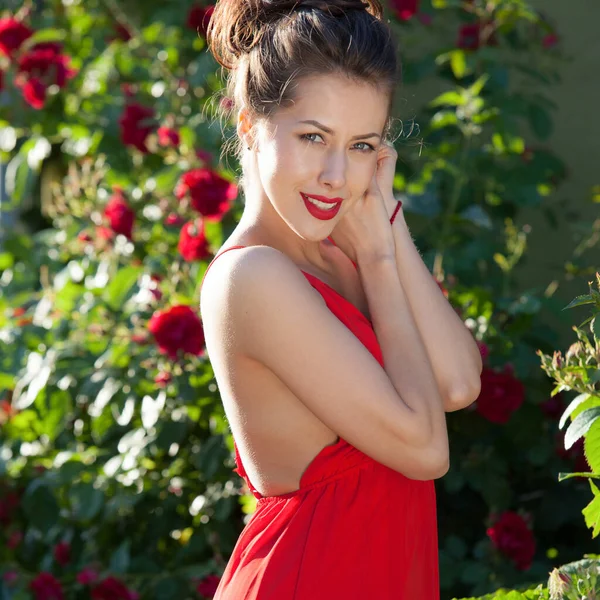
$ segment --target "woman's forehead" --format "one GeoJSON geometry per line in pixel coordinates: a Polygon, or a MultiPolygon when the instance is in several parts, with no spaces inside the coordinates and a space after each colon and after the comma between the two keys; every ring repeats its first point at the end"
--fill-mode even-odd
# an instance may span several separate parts
{"type": "Polygon", "coordinates": [[[316,121],[335,131],[339,130],[348,131],[356,129],[356,134],[365,134],[374,130],[381,130],[384,126],[388,115],[389,97],[382,89],[369,83],[361,83],[337,76],[318,76],[300,80],[294,90],[294,99],[289,106],[277,113],[275,120],[289,124],[306,120],[316,121]]]}

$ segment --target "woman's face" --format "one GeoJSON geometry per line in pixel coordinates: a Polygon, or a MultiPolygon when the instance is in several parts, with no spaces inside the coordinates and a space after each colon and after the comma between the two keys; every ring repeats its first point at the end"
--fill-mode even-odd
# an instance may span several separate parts
{"type": "Polygon", "coordinates": [[[265,194],[280,217],[303,239],[313,241],[325,239],[356,201],[362,197],[368,188],[377,164],[377,151],[383,142],[382,137],[387,120],[389,95],[368,84],[360,84],[339,76],[319,76],[301,80],[298,84],[295,102],[291,107],[277,111],[268,121],[259,124],[256,141],[258,177],[265,194]],[[339,209],[324,213],[307,206],[304,195],[317,195],[331,200],[342,199],[339,209]]]}

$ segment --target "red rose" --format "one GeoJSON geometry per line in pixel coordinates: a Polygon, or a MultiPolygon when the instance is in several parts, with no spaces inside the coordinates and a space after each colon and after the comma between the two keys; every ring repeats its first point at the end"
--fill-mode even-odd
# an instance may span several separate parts
{"type": "Polygon", "coordinates": [[[169,226],[179,226],[184,224],[186,220],[182,217],[174,213],[170,213],[165,219],[165,224],[169,226]]]}
{"type": "Polygon", "coordinates": [[[205,37],[207,32],[211,17],[214,11],[214,6],[211,5],[207,7],[197,6],[193,6],[189,12],[187,18],[187,26],[205,37]]]}
{"type": "Polygon", "coordinates": [[[160,372],[155,378],[154,380],[157,386],[163,388],[165,387],[171,382],[172,378],[170,374],[166,372],[160,372]]]}
{"type": "Polygon", "coordinates": [[[96,585],[92,590],[91,595],[92,600],[135,600],[139,597],[137,593],[129,589],[119,580],[113,576],[109,576],[96,585]]]}
{"type": "Polygon", "coordinates": [[[86,231],[83,231],[78,234],[77,239],[82,242],[87,243],[92,241],[93,239],[91,235],[86,231]]]}
{"type": "Polygon", "coordinates": [[[77,72],[69,67],[70,58],[61,53],[62,45],[56,42],[42,42],[35,45],[19,58],[17,75],[15,79],[16,85],[23,90],[24,100],[34,108],[39,109],[43,108],[46,98],[46,91],[49,86],[55,85],[62,89],[68,80],[73,78],[77,72]]]}
{"type": "Polygon", "coordinates": [[[78,573],[76,578],[79,583],[83,585],[88,585],[94,582],[98,579],[98,572],[94,568],[90,567],[86,567],[78,573]]]}
{"type": "Polygon", "coordinates": [[[7,541],[7,547],[12,550],[16,549],[19,546],[23,539],[23,534],[19,531],[13,531],[10,535],[7,541]]]}
{"type": "Polygon", "coordinates": [[[70,561],[71,558],[70,553],[71,548],[69,543],[65,542],[59,542],[54,548],[53,554],[56,562],[62,566],[66,566],[70,561]]]}
{"type": "Polygon", "coordinates": [[[543,39],[542,40],[542,46],[546,49],[552,48],[556,46],[559,42],[560,40],[559,36],[555,33],[552,33],[545,35],[543,39]]]}
{"type": "Polygon", "coordinates": [[[0,522],[4,525],[10,524],[19,505],[20,499],[17,493],[13,492],[8,492],[0,498],[0,522]]]}
{"type": "Polygon", "coordinates": [[[203,163],[203,165],[208,167],[212,164],[213,158],[212,154],[209,152],[203,149],[197,149],[195,153],[197,158],[203,163]]]}
{"type": "Polygon", "coordinates": [[[31,582],[29,587],[35,596],[35,600],[64,600],[64,597],[62,587],[59,581],[51,574],[47,572],[42,572],[31,582]]]}
{"type": "Polygon", "coordinates": [[[223,178],[213,171],[203,168],[199,169],[193,169],[185,173],[176,187],[175,192],[176,197],[180,200],[189,195],[192,207],[210,221],[220,221],[225,213],[230,209],[230,204],[237,196],[237,186],[223,178]]]}
{"type": "Polygon", "coordinates": [[[484,368],[481,375],[481,392],[477,402],[477,412],[492,423],[502,424],[508,422],[513,412],[519,408],[524,400],[525,389],[522,383],[514,377],[511,367],[507,365],[502,373],[488,368],[484,368]]]}
{"type": "Polygon", "coordinates": [[[121,139],[124,144],[133,146],[144,153],[148,152],[145,141],[148,135],[153,131],[154,127],[153,119],[154,115],[154,109],[137,103],[131,103],[126,105],[124,111],[119,120],[121,132],[121,139]]]}
{"type": "Polygon", "coordinates": [[[169,355],[171,359],[176,359],[178,350],[198,356],[202,353],[205,342],[203,327],[200,319],[190,306],[178,305],[164,311],[157,311],[150,320],[148,326],[149,330],[153,334],[161,352],[169,355]]]}
{"type": "Polygon", "coordinates": [[[541,404],[540,403],[540,408],[548,418],[558,421],[561,417],[565,409],[562,392],[548,399],[541,404]]]}
{"type": "Polygon", "coordinates": [[[478,347],[481,355],[482,360],[485,364],[489,356],[489,349],[487,345],[483,342],[478,341],[477,344],[478,347]]]}
{"type": "Polygon", "coordinates": [[[62,54],[62,45],[57,42],[40,42],[27,51],[18,61],[18,68],[20,73],[32,77],[40,78],[46,85],[55,84],[63,88],[67,81],[76,75],[76,71],[69,68],[68,65],[71,59],[66,55],[62,54]]]}
{"type": "Polygon", "coordinates": [[[124,25],[120,23],[116,23],[114,27],[115,35],[114,39],[118,39],[125,42],[129,41],[132,37],[132,36],[128,29],[124,25]]]}
{"type": "Polygon", "coordinates": [[[26,81],[22,86],[23,99],[33,108],[38,110],[43,108],[46,100],[46,88],[40,80],[33,78],[26,81]]]}
{"type": "Polygon", "coordinates": [[[180,142],[180,136],[177,130],[164,126],[160,126],[157,131],[158,136],[159,144],[163,146],[179,146],[180,142]]]}
{"type": "Polygon", "coordinates": [[[559,457],[573,463],[573,472],[580,473],[590,472],[590,468],[585,457],[584,446],[584,438],[581,438],[574,443],[569,450],[565,449],[564,439],[565,433],[560,431],[556,435],[556,452],[559,457]]]}
{"type": "Polygon", "coordinates": [[[132,232],[135,219],[135,214],[129,205],[123,193],[119,188],[115,188],[115,192],[105,207],[104,214],[109,220],[112,231],[116,233],[125,235],[128,239],[132,239],[132,232]]]}
{"type": "Polygon", "coordinates": [[[10,58],[16,53],[25,40],[33,35],[33,31],[14,18],[9,17],[0,19],[0,53],[4,54],[10,58]]]}
{"type": "Polygon", "coordinates": [[[523,571],[529,569],[534,556],[536,546],[534,537],[525,520],[519,514],[510,511],[506,511],[498,518],[493,526],[487,529],[487,534],[496,548],[505,555],[514,561],[516,568],[523,571]]]}
{"type": "Polygon", "coordinates": [[[3,575],[3,579],[7,586],[12,586],[18,579],[18,573],[15,571],[6,571],[3,575]]]}
{"type": "Polygon", "coordinates": [[[458,38],[456,43],[457,47],[467,50],[477,50],[483,45],[496,45],[497,42],[492,32],[487,32],[485,28],[493,26],[491,23],[477,22],[476,23],[466,24],[459,29],[458,38]]]}
{"type": "Polygon", "coordinates": [[[403,20],[407,20],[413,17],[418,11],[420,0],[390,0],[390,4],[392,9],[399,19],[403,20]]]}
{"type": "Polygon", "coordinates": [[[220,577],[213,575],[208,575],[200,581],[197,585],[197,593],[206,598],[213,598],[217,590],[220,581],[220,577]]]}
{"type": "Polygon", "coordinates": [[[102,226],[97,226],[95,229],[95,233],[98,239],[103,240],[112,240],[116,234],[110,228],[102,226]]]}
{"type": "Polygon", "coordinates": [[[210,254],[207,241],[205,235],[203,219],[195,219],[197,220],[186,223],[181,230],[179,240],[178,249],[185,261],[190,262],[198,261],[207,258],[210,254]]]}
{"type": "Polygon", "coordinates": [[[147,334],[133,334],[131,340],[132,342],[137,345],[146,345],[150,342],[149,341],[147,334]]]}

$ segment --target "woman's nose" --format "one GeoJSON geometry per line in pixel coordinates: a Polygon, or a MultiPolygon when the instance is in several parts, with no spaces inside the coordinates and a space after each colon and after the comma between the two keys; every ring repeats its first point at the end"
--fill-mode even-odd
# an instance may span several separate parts
{"type": "Polygon", "coordinates": [[[347,161],[345,152],[332,152],[327,154],[324,164],[322,166],[320,177],[320,183],[334,189],[343,188],[346,182],[347,161]]]}

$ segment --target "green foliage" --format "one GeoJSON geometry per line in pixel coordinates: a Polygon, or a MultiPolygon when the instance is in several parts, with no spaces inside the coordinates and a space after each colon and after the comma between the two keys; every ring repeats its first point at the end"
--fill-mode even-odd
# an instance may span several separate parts
{"type": "MultiPolygon", "coordinates": [[[[186,173],[202,167],[232,182],[236,168],[217,161],[225,137],[214,119],[222,82],[202,36],[185,25],[191,0],[175,10],[158,1],[52,0],[20,14],[36,33],[26,44],[58,40],[76,74],[62,86],[49,86],[43,108],[35,109],[24,100],[15,63],[3,59],[4,88],[0,93],[0,161],[5,164],[5,183],[13,210],[36,207],[45,221],[43,227],[29,226],[25,217],[0,249],[0,341],[5,345],[0,354],[0,494],[4,526],[0,531],[1,571],[18,573],[17,581],[0,583],[3,598],[30,598],[29,585],[42,570],[55,574],[69,598],[88,598],[90,585],[76,578],[87,567],[104,577],[114,575],[145,599],[197,597],[197,582],[220,574],[255,501],[234,473],[233,444],[207,354],[162,347],[151,325],[174,305],[198,307],[198,289],[208,261],[237,223],[243,207],[239,201],[215,218],[202,217],[189,194],[177,194],[186,173]],[[188,261],[179,249],[186,220],[203,232],[207,251],[188,261]],[[114,200],[127,200],[120,216],[132,210],[131,235],[115,230],[106,208],[114,200]],[[131,103],[150,109],[128,132],[137,135],[125,141],[123,119],[131,103]],[[159,125],[178,133],[178,143],[164,142],[159,125]],[[72,548],[69,560],[56,558],[60,542],[72,548]]],[[[550,292],[517,288],[515,273],[526,258],[528,227],[521,210],[542,206],[566,174],[561,160],[535,142],[552,133],[552,93],[559,53],[541,43],[552,28],[522,0],[422,2],[423,17],[401,22],[406,86],[434,79],[443,92],[418,108],[412,126],[404,123],[395,139],[400,155],[395,183],[420,251],[477,340],[488,350],[481,401],[471,409],[448,415],[453,468],[438,486],[442,597],[486,594],[497,588],[527,587],[544,579],[552,567],[582,556],[584,546],[579,507],[588,487],[579,479],[562,486],[555,485],[556,473],[571,467],[576,457],[556,453],[556,423],[545,414],[552,387],[540,371],[535,349],[550,352],[557,340],[543,320],[543,311],[559,312],[550,292]],[[493,544],[488,531],[507,510],[529,517],[524,543],[535,551],[530,566],[520,571],[508,544],[493,544]],[[493,421],[481,406],[511,402],[520,400],[507,421],[493,421]],[[473,23],[487,24],[475,46],[456,42],[473,23]]],[[[588,382],[579,393],[591,393],[593,373],[575,361],[569,377],[588,382]]],[[[198,343],[201,335],[184,327],[181,341],[198,343]]],[[[493,597],[548,597],[529,590],[493,597]]],[[[571,414],[597,407],[584,401],[571,414]]]]}
{"type": "MultiPolygon", "coordinates": [[[[566,409],[560,421],[561,429],[571,420],[565,435],[565,448],[569,449],[583,437],[586,460],[593,472],[585,474],[589,479],[594,498],[588,506],[582,510],[586,524],[592,531],[592,536],[597,537],[600,533],[600,491],[591,479],[600,478],[600,392],[598,386],[600,382],[600,333],[598,326],[600,319],[600,273],[596,273],[596,290],[593,282],[589,282],[589,293],[575,298],[564,310],[582,306],[590,307],[592,314],[578,327],[573,328],[579,341],[571,345],[564,357],[561,352],[554,352],[552,357],[539,351],[544,371],[556,382],[555,392],[566,390],[578,393],[566,409]]],[[[582,476],[581,473],[561,474],[561,480],[582,476]]]]}

